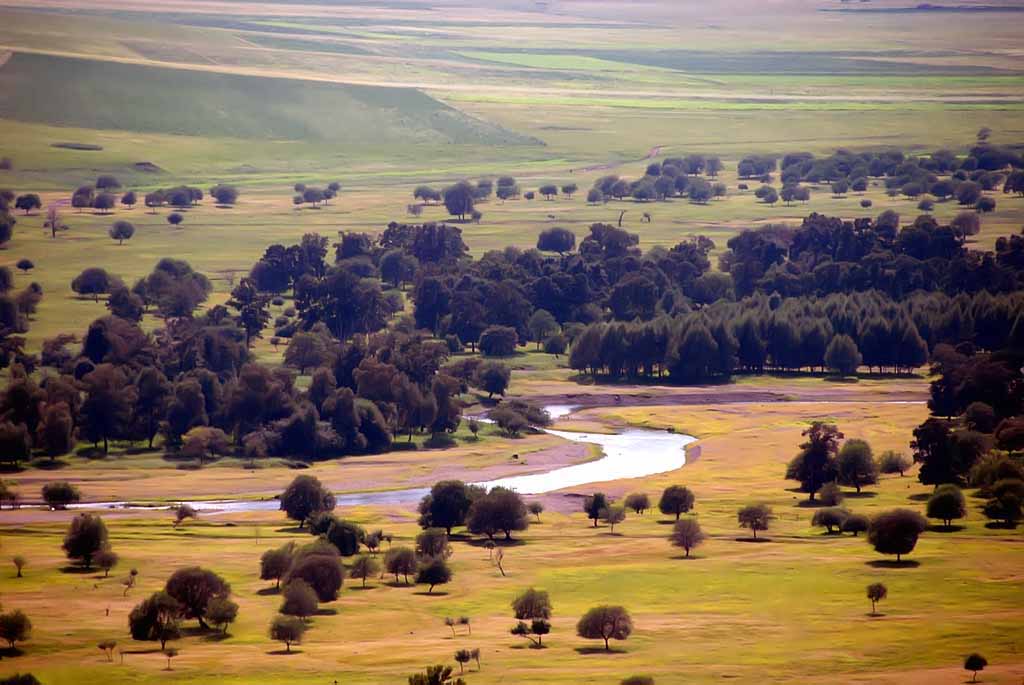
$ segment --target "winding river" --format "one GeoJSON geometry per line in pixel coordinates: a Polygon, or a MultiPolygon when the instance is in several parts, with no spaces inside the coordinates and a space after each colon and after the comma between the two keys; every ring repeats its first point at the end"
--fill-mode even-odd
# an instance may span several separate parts
{"type": "MultiPolygon", "coordinates": [[[[524,495],[536,495],[588,484],[650,475],[678,469],[686,463],[686,446],[697,439],[692,436],[650,429],[628,428],[615,434],[590,433],[544,429],[548,433],[569,441],[599,445],[603,456],[595,460],[542,472],[473,483],[488,489],[497,486],[512,489],[524,495]]],[[[429,492],[429,488],[408,488],[396,490],[336,495],[338,506],[406,504],[416,502],[429,492]]],[[[185,502],[198,511],[218,513],[277,510],[280,506],[276,499],[263,500],[212,500],[185,502]]],[[[125,509],[148,508],[121,502],[74,504],[75,508],[114,508],[125,509]]],[[[550,405],[545,408],[552,419],[565,418],[577,408],[570,405],[550,405]]]]}

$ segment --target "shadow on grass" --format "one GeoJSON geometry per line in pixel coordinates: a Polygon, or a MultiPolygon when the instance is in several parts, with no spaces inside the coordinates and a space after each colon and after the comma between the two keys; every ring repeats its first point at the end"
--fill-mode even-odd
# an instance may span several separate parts
{"type": "Polygon", "coordinates": [[[768,543],[772,542],[772,538],[760,537],[756,538],[752,537],[738,537],[734,540],[738,542],[755,543],[768,543]]]}
{"type": "Polygon", "coordinates": [[[295,526],[296,527],[284,528],[277,528],[274,532],[280,533],[293,534],[302,533],[309,534],[309,528],[302,528],[295,526]]]}
{"type": "Polygon", "coordinates": [[[863,491],[859,493],[855,492],[849,493],[850,492],[844,493],[844,499],[868,499],[877,497],[877,493],[873,491],[863,491]]]}
{"type": "Polygon", "coordinates": [[[575,650],[578,654],[585,655],[601,654],[610,655],[623,655],[627,654],[627,650],[612,648],[606,650],[604,646],[594,646],[592,647],[576,647],[575,650]]]}
{"type": "Polygon", "coordinates": [[[359,591],[367,591],[375,589],[376,585],[367,585],[365,586],[361,585],[357,585],[349,588],[350,590],[359,591]]]}
{"type": "Polygon", "coordinates": [[[908,496],[908,500],[916,502],[922,502],[926,501],[931,497],[931,493],[917,493],[908,496]]]}
{"type": "Polygon", "coordinates": [[[998,521],[993,521],[985,524],[985,528],[993,530],[1013,530],[1017,528],[1017,522],[1010,522],[1010,523],[998,521]]]}
{"type": "Polygon", "coordinates": [[[685,561],[692,561],[702,559],[703,557],[691,554],[692,555],[687,556],[684,554],[674,556],[669,558],[672,560],[685,561]]]}
{"type": "Polygon", "coordinates": [[[281,594],[281,587],[265,587],[267,588],[262,588],[256,592],[257,595],[262,596],[270,596],[277,595],[281,594]]]}
{"type": "Polygon", "coordinates": [[[97,568],[85,568],[84,566],[76,565],[68,565],[58,568],[61,573],[80,575],[89,574],[97,571],[97,568]]]}
{"type": "Polygon", "coordinates": [[[71,465],[63,460],[38,459],[40,460],[35,460],[30,464],[33,468],[44,471],[53,471],[60,470],[71,465]]]}
{"type": "Polygon", "coordinates": [[[798,502],[796,506],[800,508],[821,508],[831,506],[824,503],[819,499],[812,500],[804,499],[798,502]]]}
{"type": "Polygon", "coordinates": [[[678,521],[675,519],[658,519],[656,524],[663,525],[673,525],[678,521]]]}
{"type": "Polygon", "coordinates": [[[886,616],[886,614],[881,612],[869,612],[865,615],[870,618],[881,618],[886,616]]]}
{"type": "Polygon", "coordinates": [[[205,635],[201,639],[201,641],[206,642],[217,643],[225,640],[231,637],[230,633],[218,632],[220,631],[205,635]]]}
{"type": "Polygon", "coordinates": [[[948,527],[941,524],[932,524],[927,527],[927,531],[939,533],[949,533],[958,532],[964,530],[966,526],[960,525],[952,525],[948,527]]]}
{"type": "Polygon", "coordinates": [[[291,649],[289,652],[285,649],[281,649],[277,650],[273,650],[266,653],[269,655],[278,656],[288,656],[302,654],[302,650],[298,649],[291,649]]]}
{"type": "Polygon", "coordinates": [[[338,614],[338,610],[334,608],[329,608],[319,607],[316,611],[314,615],[319,616],[334,616],[338,614]]]}
{"type": "Polygon", "coordinates": [[[20,649],[16,647],[4,647],[0,649],[0,658],[11,658],[21,656],[25,653],[20,649]]]}
{"type": "Polygon", "coordinates": [[[449,593],[445,591],[438,591],[436,590],[432,592],[426,591],[419,591],[412,593],[418,596],[439,597],[443,597],[448,596],[449,593]]]}
{"type": "Polygon", "coordinates": [[[874,560],[866,562],[866,565],[876,568],[886,568],[890,569],[907,568],[916,568],[920,566],[920,562],[913,560],[902,560],[898,561],[889,559],[883,559],[881,560],[874,560]]]}
{"type": "MultiPolygon", "coordinates": [[[[492,541],[496,547],[518,547],[526,544],[526,540],[514,538],[512,540],[496,539],[492,541]]],[[[467,544],[473,547],[485,547],[489,540],[485,539],[474,539],[465,541],[467,544]]]]}

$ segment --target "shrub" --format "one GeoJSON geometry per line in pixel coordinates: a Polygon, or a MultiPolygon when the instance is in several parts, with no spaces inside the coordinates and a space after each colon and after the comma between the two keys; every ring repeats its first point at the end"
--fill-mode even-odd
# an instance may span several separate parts
{"type": "Polygon", "coordinates": [[[633,623],[627,610],[620,606],[598,606],[587,611],[579,620],[577,624],[577,634],[586,639],[603,639],[606,651],[610,651],[609,640],[626,640],[633,631],[633,623]]]}
{"type": "Polygon", "coordinates": [[[676,521],[670,536],[672,544],[685,550],[685,556],[689,558],[691,549],[697,547],[704,541],[705,537],[697,520],[693,518],[687,518],[676,521]]]}
{"type": "Polygon", "coordinates": [[[868,533],[868,541],[880,554],[896,554],[897,562],[901,561],[902,555],[910,553],[916,545],[919,535],[927,528],[927,522],[921,515],[914,511],[906,509],[897,509],[877,515],[871,522],[868,533]]]}
{"type": "Polygon", "coordinates": [[[816,511],[812,518],[812,526],[825,527],[827,533],[831,534],[840,532],[843,525],[849,516],[849,512],[844,509],[837,507],[827,507],[816,511]]]}
{"type": "Polygon", "coordinates": [[[967,512],[965,499],[961,490],[955,484],[948,483],[937,486],[928,500],[926,511],[928,517],[942,520],[947,531],[951,526],[952,520],[965,517],[967,512]]]}

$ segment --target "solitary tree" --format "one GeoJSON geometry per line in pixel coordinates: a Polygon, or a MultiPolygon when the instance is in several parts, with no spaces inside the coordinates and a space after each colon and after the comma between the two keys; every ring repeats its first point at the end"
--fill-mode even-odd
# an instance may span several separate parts
{"type": "Polygon", "coordinates": [[[581,637],[588,639],[603,639],[606,651],[610,651],[609,640],[626,640],[633,631],[633,623],[627,610],[620,606],[598,606],[587,611],[579,620],[577,624],[577,634],[581,637]]]}
{"type": "Polygon", "coordinates": [[[649,497],[643,493],[634,493],[627,496],[624,501],[624,505],[639,515],[643,515],[651,506],[649,497]]]}
{"type": "Polygon", "coordinates": [[[275,587],[280,587],[280,581],[287,573],[291,565],[294,552],[294,543],[288,543],[279,548],[267,550],[262,554],[260,564],[260,578],[264,580],[275,580],[275,587]]]}
{"type": "Polygon", "coordinates": [[[23,568],[27,565],[27,561],[25,557],[20,555],[15,555],[12,560],[17,572],[17,578],[23,578],[23,568]]]}
{"type": "Polygon", "coordinates": [[[177,227],[184,221],[184,217],[181,213],[177,212],[171,212],[167,217],[167,222],[172,226],[177,227]]]}
{"type": "Polygon", "coordinates": [[[859,439],[850,439],[843,444],[836,459],[836,469],[837,479],[840,484],[854,487],[859,494],[864,485],[877,483],[878,470],[870,446],[866,441],[859,439]]]}
{"type": "Polygon", "coordinates": [[[32,624],[26,614],[20,610],[15,610],[5,613],[0,613],[0,639],[7,642],[10,649],[14,649],[16,642],[26,641],[31,635],[32,624]]]}
{"type": "Polygon", "coordinates": [[[912,466],[912,461],[905,455],[888,449],[879,456],[879,470],[883,473],[888,474],[897,473],[902,477],[906,471],[912,466]]]}
{"type": "Polygon", "coordinates": [[[51,509],[64,510],[69,505],[80,501],[80,492],[76,487],[65,481],[57,481],[59,482],[48,483],[43,486],[41,492],[43,500],[51,509]]]}
{"type": "Polygon", "coordinates": [[[768,506],[764,504],[753,504],[740,509],[738,513],[738,521],[741,527],[749,529],[752,531],[754,539],[757,539],[757,531],[763,531],[768,529],[770,520],[772,517],[772,509],[768,506]]]}
{"type": "Polygon", "coordinates": [[[461,649],[456,651],[454,657],[460,668],[460,674],[464,674],[464,666],[472,660],[472,655],[469,649],[461,649]]]}
{"type": "Polygon", "coordinates": [[[106,547],[95,554],[94,559],[97,566],[104,571],[104,578],[109,577],[109,573],[117,564],[119,560],[119,556],[110,548],[106,547]]]}
{"type": "Polygon", "coordinates": [[[870,527],[870,522],[867,516],[860,514],[849,514],[842,523],[841,528],[842,532],[847,532],[852,533],[856,538],[862,532],[868,531],[870,527]]]}
{"type": "Polygon", "coordinates": [[[977,653],[972,653],[964,660],[964,669],[972,672],[972,682],[976,682],[977,674],[980,671],[984,670],[988,663],[985,657],[977,653]]]}
{"type": "Polygon", "coordinates": [[[162,651],[164,655],[167,659],[167,666],[166,670],[172,670],[171,665],[172,659],[179,655],[179,650],[176,648],[167,648],[162,651]]]}
{"type": "Polygon", "coordinates": [[[540,521],[540,515],[544,510],[544,504],[538,501],[532,501],[527,506],[529,513],[535,516],[539,524],[540,521]]]}
{"type": "Polygon", "coordinates": [[[688,512],[693,508],[695,498],[693,493],[686,487],[677,485],[673,485],[664,490],[659,501],[659,509],[663,514],[670,515],[674,515],[677,522],[680,518],[681,514],[688,512]]]}
{"type": "Polygon", "coordinates": [[[116,221],[111,227],[108,232],[108,233],[112,239],[117,240],[119,245],[123,245],[124,240],[130,239],[135,234],[135,228],[130,222],[124,221],[116,221]]]}
{"type": "Polygon", "coordinates": [[[290,653],[290,649],[291,645],[301,643],[302,638],[307,628],[306,623],[300,618],[293,616],[278,615],[272,620],[269,632],[271,639],[285,643],[286,647],[286,653],[290,653]]]}
{"type": "Polygon", "coordinates": [[[959,487],[951,483],[938,485],[928,500],[926,512],[929,518],[940,519],[947,530],[951,528],[952,520],[963,518],[967,514],[965,498],[959,487]]]}
{"type": "Polygon", "coordinates": [[[887,587],[881,583],[874,583],[867,586],[867,597],[870,601],[872,606],[871,613],[872,616],[877,615],[876,608],[876,604],[887,597],[887,587]]]}
{"type": "Polygon", "coordinates": [[[299,522],[299,527],[302,528],[307,520],[315,513],[334,510],[335,504],[334,495],[313,476],[301,475],[295,478],[280,497],[280,509],[286,512],[288,517],[299,522]]]}
{"type": "Polygon", "coordinates": [[[551,632],[550,620],[552,608],[548,592],[529,588],[514,598],[512,605],[514,615],[518,622],[511,630],[512,634],[529,639],[538,648],[543,647],[543,636],[551,632]]]}
{"type": "Polygon", "coordinates": [[[613,534],[615,525],[625,520],[626,516],[626,511],[624,506],[612,504],[602,510],[601,518],[609,525],[613,534]]]}
{"type": "Polygon", "coordinates": [[[670,539],[673,545],[684,549],[686,558],[690,556],[690,550],[702,544],[705,538],[698,522],[695,518],[690,517],[676,521],[671,534],[670,539]]]}
{"type": "Polygon", "coordinates": [[[63,548],[68,558],[79,562],[87,569],[91,568],[92,561],[96,554],[107,547],[108,541],[108,531],[101,517],[88,513],[78,514],[71,522],[63,542],[63,548]]]}
{"type": "Polygon", "coordinates": [[[914,511],[906,509],[897,509],[877,515],[872,521],[868,533],[868,542],[874,546],[876,551],[882,554],[895,554],[899,563],[902,555],[910,553],[916,545],[919,535],[927,528],[927,522],[921,515],[914,511]]]}
{"type": "Polygon", "coordinates": [[[366,587],[366,582],[367,578],[376,576],[380,572],[380,567],[376,559],[368,555],[361,555],[354,560],[349,573],[351,577],[360,579],[362,583],[362,587],[366,587]]]}
{"type": "Polygon", "coordinates": [[[447,584],[452,578],[452,572],[443,558],[436,557],[431,559],[421,566],[417,572],[416,581],[419,584],[427,584],[429,587],[428,594],[432,594],[433,589],[437,585],[447,584]]]}
{"type": "Polygon", "coordinates": [[[842,375],[852,375],[856,372],[862,361],[860,352],[855,342],[850,336],[843,334],[834,336],[826,349],[824,358],[826,366],[830,369],[842,375]]]}
{"type": "Polygon", "coordinates": [[[407,547],[396,547],[391,549],[385,554],[384,565],[387,572],[393,574],[397,583],[400,575],[404,577],[405,583],[409,584],[409,576],[417,572],[417,562],[415,552],[411,549],[407,547]]]}
{"type": "Polygon", "coordinates": [[[608,508],[608,501],[604,493],[599,492],[585,498],[583,502],[583,509],[586,513],[589,519],[593,520],[593,526],[596,528],[604,510],[608,508]]]}
{"type": "Polygon", "coordinates": [[[231,591],[230,585],[213,571],[195,566],[179,569],[173,573],[166,583],[165,591],[181,605],[182,618],[196,618],[201,628],[208,629],[205,616],[208,605],[214,598],[227,598],[231,591]]]}

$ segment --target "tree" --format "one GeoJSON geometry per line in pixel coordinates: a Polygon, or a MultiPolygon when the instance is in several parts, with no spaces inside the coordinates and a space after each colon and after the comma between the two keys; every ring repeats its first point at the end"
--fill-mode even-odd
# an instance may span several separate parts
{"type": "Polygon", "coordinates": [[[225,597],[215,597],[210,600],[206,608],[205,617],[207,621],[224,635],[227,633],[227,627],[236,620],[239,608],[236,603],[225,597]]]}
{"type": "Polygon", "coordinates": [[[666,488],[663,492],[658,504],[660,512],[666,515],[674,515],[677,522],[680,518],[681,514],[688,512],[693,508],[695,498],[693,493],[687,488],[683,486],[674,485],[666,488]]]}
{"type": "Polygon", "coordinates": [[[111,549],[109,547],[99,550],[95,555],[94,560],[97,566],[104,571],[104,578],[109,577],[109,573],[117,564],[119,560],[119,556],[111,549]]]}
{"type": "Polygon", "coordinates": [[[290,648],[292,644],[297,644],[301,643],[302,638],[307,629],[306,623],[300,618],[292,616],[277,615],[271,622],[269,633],[271,639],[285,643],[286,647],[286,653],[291,653],[290,648]]]}
{"type": "Polygon", "coordinates": [[[62,547],[69,559],[77,561],[87,569],[91,568],[93,557],[108,546],[108,531],[101,517],[88,513],[82,513],[73,518],[65,535],[62,547]]]}
{"type": "Polygon", "coordinates": [[[314,514],[321,512],[334,510],[335,504],[335,496],[313,476],[301,475],[295,478],[280,497],[280,510],[285,511],[289,518],[299,522],[299,528],[304,527],[306,521],[314,514]]]}
{"type": "Polygon", "coordinates": [[[902,477],[905,471],[912,466],[912,462],[906,455],[891,450],[887,450],[880,455],[879,460],[878,467],[881,473],[890,474],[897,473],[902,477]]]}
{"type": "Polygon", "coordinates": [[[610,527],[612,533],[614,533],[614,526],[619,523],[625,520],[626,516],[625,506],[617,505],[611,505],[602,510],[601,517],[610,527]]]}
{"type": "Polygon", "coordinates": [[[176,227],[183,223],[184,217],[181,213],[177,212],[171,212],[167,217],[167,221],[171,226],[176,227]]]}
{"type": "Polygon", "coordinates": [[[428,594],[432,594],[433,589],[436,585],[447,584],[451,580],[453,573],[442,557],[434,557],[429,560],[419,568],[416,577],[416,584],[429,584],[428,594]]]}
{"type": "Polygon", "coordinates": [[[965,517],[967,513],[965,499],[961,490],[955,484],[947,483],[936,487],[927,503],[926,513],[929,518],[940,519],[947,530],[951,528],[952,520],[965,517]]]}
{"type": "Polygon", "coordinates": [[[494,394],[503,395],[511,380],[511,372],[508,367],[498,361],[486,361],[478,366],[473,376],[473,384],[488,393],[488,398],[492,398],[494,394]]]}
{"type": "Polygon", "coordinates": [[[551,334],[555,333],[560,329],[557,321],[551,313],[544,309],[536,309],[527,323],[527,328],[530,332],[532,337],[536,343],[537,349],[540,349],[541,342],[551,334]]]}
{"type": "Polygon", "coordinates": [[[103,214],[109,213],[114,207],[116,203],[116,197],[111,193],[103,192],[96,195],[92,202],[92,207],[99,210],[103,214]]]}
{"type": "Polygon", "coordinates": [[[197,618],[200,627],[204,629],[208,628],[205,617],[208,605],[214,598],[226,598],[230,595],[231,589],[229,584],[213,571],[197,567],[189,567],[176,570],[168,580],[165,586],[165,591],[181,605],[183,618],[197,618]]]}
{"type": "Polygon", "coordinates": [[[449,542],[449,537],[445,530],[441,528],[427,528],[417,535],[416,540],[416,549],[419,554],[425,557],[432,557],[448,558],[452,552],[449,542]]]}
{"type": "Polygon", "coordinates": [[[546,200],[550,200],[558,195],[558,187],[553,184],[546,184],[539,187],[538,191],[546,200]]]}
{"type": "Polygon", "coordinates": [[[842,527],[849,515],[849,512],[839,507],[832,506],[816,510],[812,518],[812,525],[815,526],[825,527],[828,534],[835,532],[841,532],[842,527]]]}
{"type": "Polygon", "coordinates": [[[552,228],[543,230],[538,236],[537,245],[537,250],[555,252],[562,254],[573,251],[577,239],[572,231],[559,227],[552,228]]]}
{"type": "Polygon", "coordinates": [[[461,649],[456,651],[454,657],[460,667],[460,674],[464,674],[464,665],[472,660],[472,655],[469,649],[461,649]]]}
{"type": "Polygon", "coordinates": [[[364,554],[355,559],[350,569],[349,574],[352,578],[356,578],[360,579],[362,583],[362,587],[366,587],[366,582],[367,578],[376,576],[380,570],[380,566],[376,560],[372,557],[364,554]]]}
{"type": "Polygon", "coordinates": [[[475,192],[473,186],[466,181],[462,181],[445,189],[443,193],[443,200],[446,208],[450,215],[459,217],[460,220],[465,220],[466,215],[471,214],[474,208],[475,192]]]}
{"type": "Polygon", "coordinates": [[[66,509],[68,505],[79,502],[81,497],[78,488],[65,481],[60,481],[46,484],[41,489],[42,498],[51,509],[61,510],[66,509]]]}
{"type": "Polygon", "coordinates": [[[596,528],[603,511],[607,508],[609,503],[604,493],[599,492],[584,498],[583,503],[583,511],[586,512],[588,519],[593,520],[593,526],[596,528]]]}
{"type": "Polygon", "coordinates": [[[833,424],[816,421],[801,434],[809,439],[800,445],[801,451],[787,466],[786,479],[800,481],[803,492],[809,492],[809,500],[813,502],[815,494],[823,484],[833,479],[835,474],[834,460],[838,447],[838,441],[844,437],[833,424]]]}
{"type": "Polygon", "coordinates": [[[515,328],[497,325],[487,327],[480,336],[479,343],[480,352],[484,356],[500,357],[513,355],[518,342],[518,335],[515,328]]]}
{"type": "Polygon", "coordinates": [[[312,587],[319,601],[323,603],[335,601],[343,584],[344,570],[336,548],[332,545],[324,542],[319,542],[297,551],[294,561],[285,579],[286,585],[300,578],[312,587]]]}
{"type": "Polygon", "coordinates": [[[1024,514],[1022,510],[1022,502],[1024,502],[1024,483],[1015,479],[1005,479],[996,482],[990,489],[991,497],[983,507],[983,512],[986,517],[993,520],[1000,521],[1007,527],[1014,527],[1024,514]]]}
{"type": "Polygon", "coordinates": [[[878,470],[870,446],[866,441],[859,439],[850,439],[844,443],[837,456],[835,465],[836,469],[837,480],[840,484],[852,487],[860,494],[862,486],[877,483],[878,470]]]}
{"type": "Polygon", "coordinates": [[[407,585],[408,583],[408,576],[417,572],[417,564],[415,552],[411,549],[406,547],[396,547],[391,549],[385,554],[384,565],[387,572],[393,574],[397,583],[399,579],[399,575],[403,576],[407,585]]]}
{"type": "Polygon", "coordinates": [[[136,400],[135,388],[129,382],[125,374],[119,367],[109,363],[101,363],[92,371],[84,376],[81,383],[86,395],[80,410],[80,431],[83,437],[97,445],[102,440],[105,455],[109,450],[109,440],[121,437],[127,432],[131,421],[134,404],[136,400]]]}
{"type": "Polygon", "coordinates": [[[167,648],[162,651],[164,655],[167,659],[167,666],[166,670],[172,670],[171,665],[172,659],[178,656],[180,652],[177,648],[167,648]]]}
{"type": "Polygon", "coordinates": [[[762,504],[756,504],[743,507],[739,510],[737,515],[740,526],[751,530],[753,534],[754,539],[757,539],[757,531],[763,531],[768,529],[770,520],[772,517],[772,510],[769,506],[762,504]]]}
{"type": "Polygon", "coordinates": [[[218,184],[210,189],[209,193],[216,201],[219,205],[234,205],[238,199],[239,192],[234,186],[222,184],[218,184]]]}
{"type": "Polygon", "coordinates": [[[850,336],[841,334],[833,337],[826,350],[824,360],[828,368],[842,375],[854,375],[863,360],[856,344],[850,336]]]}
{"type": "Polygon", "coordinates": [[[624,501],[624,505],[639,515],[643,515],[645,511],[651,508],[650,499],[645,493],[634,493],[627,496],[624,501]]]}
{"type": "Polygon", "coordinates": [[[32,624],[26,614],[20,610],[15,610],[10,612],[0,613],[0,639],[7,642],[10,649],[14,649],[16,642],[27,641],[31,634],[32,624]]]}
{"type": "Polygon", "coordinates": [[[868,534],[868,541],[880,554],[896,554],[898,564],[903,554],[909,554],[916,545],[919,536],[927,527],[927,522],[921,515],[914,511],[906,509],[895,509],[875,516],[871,522],[868,534]]]}
{"type": "Polygon", "coordinates": [[[281,547],[274,549],[267,550],[262,554],[260,562],[260,578],[263,580],[275,580],[275,588],[280,587],[280,581],[287,573],[291,565],[294,552],[294,543],[287,543],[281,547]]]}
{"type": "Polygon", "coordinates": [[[179,618],[181,607],[175,599],[165,592],[157,592],[133,608],[129,616],[129,626],[132,639],[140,641],[160,641],[161,650],[165,648],[168,641],[180,638],[179,618]]]}
{"type": "Polygon", "coordinates": [[[15,208],[24,211],[27,216],[31,210],[42,208],[42,203],[38,194],[32,193],[28,193],[17,197],[15,204],[15,208]]]}
{"type": "Polygon", "coordinates": [[[109,275],[104,269],[92,267],[84,270],[72,280],[71,287],[74,292],[80,295],[85,296],[89,295],[93,296],[94,301],[98,301],[98,295],[110,292],[119,281],[116,277],[109,275]]]}
{"type": "Polygon", "coordinates": [[[685,552],[685,556],[689,558],[691,549],[696,547],[703,543],[705,536],[700,527],[698,522],[695,518],[689,517],[688,518],[677,520],[670,536],[670,540],[674,546],[683,548],[685,552]]]}
{"type": "Polygon", "coordinates": [[[870,525],[870,520],[862,514],[849,514],[843,521],[842,528],[843,532],[852,532],[855,539],[861,532],[866,532],[870,525]]]}
{"type": "Polygon", "coordinates": [[[545,510],[543,503],[536,501],[528,503],[527,508],[530,514],[532,514],[536,517],[538,524],[540,521],[540,514],[545,510]]]}
{"type": "Polygon", "coordinates": [[[449,536],[454,527],[463,525],[473,500],[480,493],[475,489],[461,481],[453,480],[438,482],[431,488],[431,492],[422,499],[418,507],[419,515],[419,525],[424,528],[437,527],[444,528],[449,536]]]}
{"type": "Polygon", "coordinates": [[[542,641],[544,635],[550,633],[551,626],[549,621],[552,612],[552,608],[548,592],[529,588],[513,598],[512,605],[514,616],[519,621],[511,630],[512,634],[529,639],[538,648],[543,647],[542,641]]]}
{"type": "Polygon", "coordinates": [[[20,555],[15,555],[12,560],[17,572],[17,578],[23,578],[23,570],[27,563],[26,558],[20,555]]]}
{"type": "Polygon", "coordinates": [[[887,587],[881,583],[874,583],[867,586],[866,594],[871,603],[871,615],[873,616],[877,615],[876,608],[876,604],[887,597],[887,587]]]}
{"type": "Polygon", "coordinates": [[[485,494],[474,498],[466,518],[467,529],[473,534],[484,534],[491,540],[497,532],[504,532],[506,540],[511,540],[513,531],[527,530],[529,523],[526,506],[519,494],[506,488],[495,487],[485,494]]]}
{"type": "Polygon", "coordinates": [[[278,611],[282,614],[299,617],[305,619],[316,613],[318,606],[318,598],[316,593],[308,583],[299,577],[290,581],[283,590],[283,601],[278,611]]]}
{"type": "Polygon", "coordinates": [[[26,258],[22,258],[17,261],[15,266],[25,274],[26,274],[35,267],[34,263],[30,260],[26,258]]]}
{"type": "Polygon", "coordinates": [[[985,657],[977,653],[972,653],[965,658],[964,665],[964,669],[972,672],[972,682],[976,682],[977,674],[980,671],[984,670],[988,663],[985,657]]]}
{"type": "Polygon", "coordinates": [[[610,651],[609,640],[626,640],[633,631],[633,623],[627,610],[620,606],[598,606],[587,611],[579,620],[577,624],[577,634],[581,637],[587,639],[603,639],[606,651],[610,651]]]}

